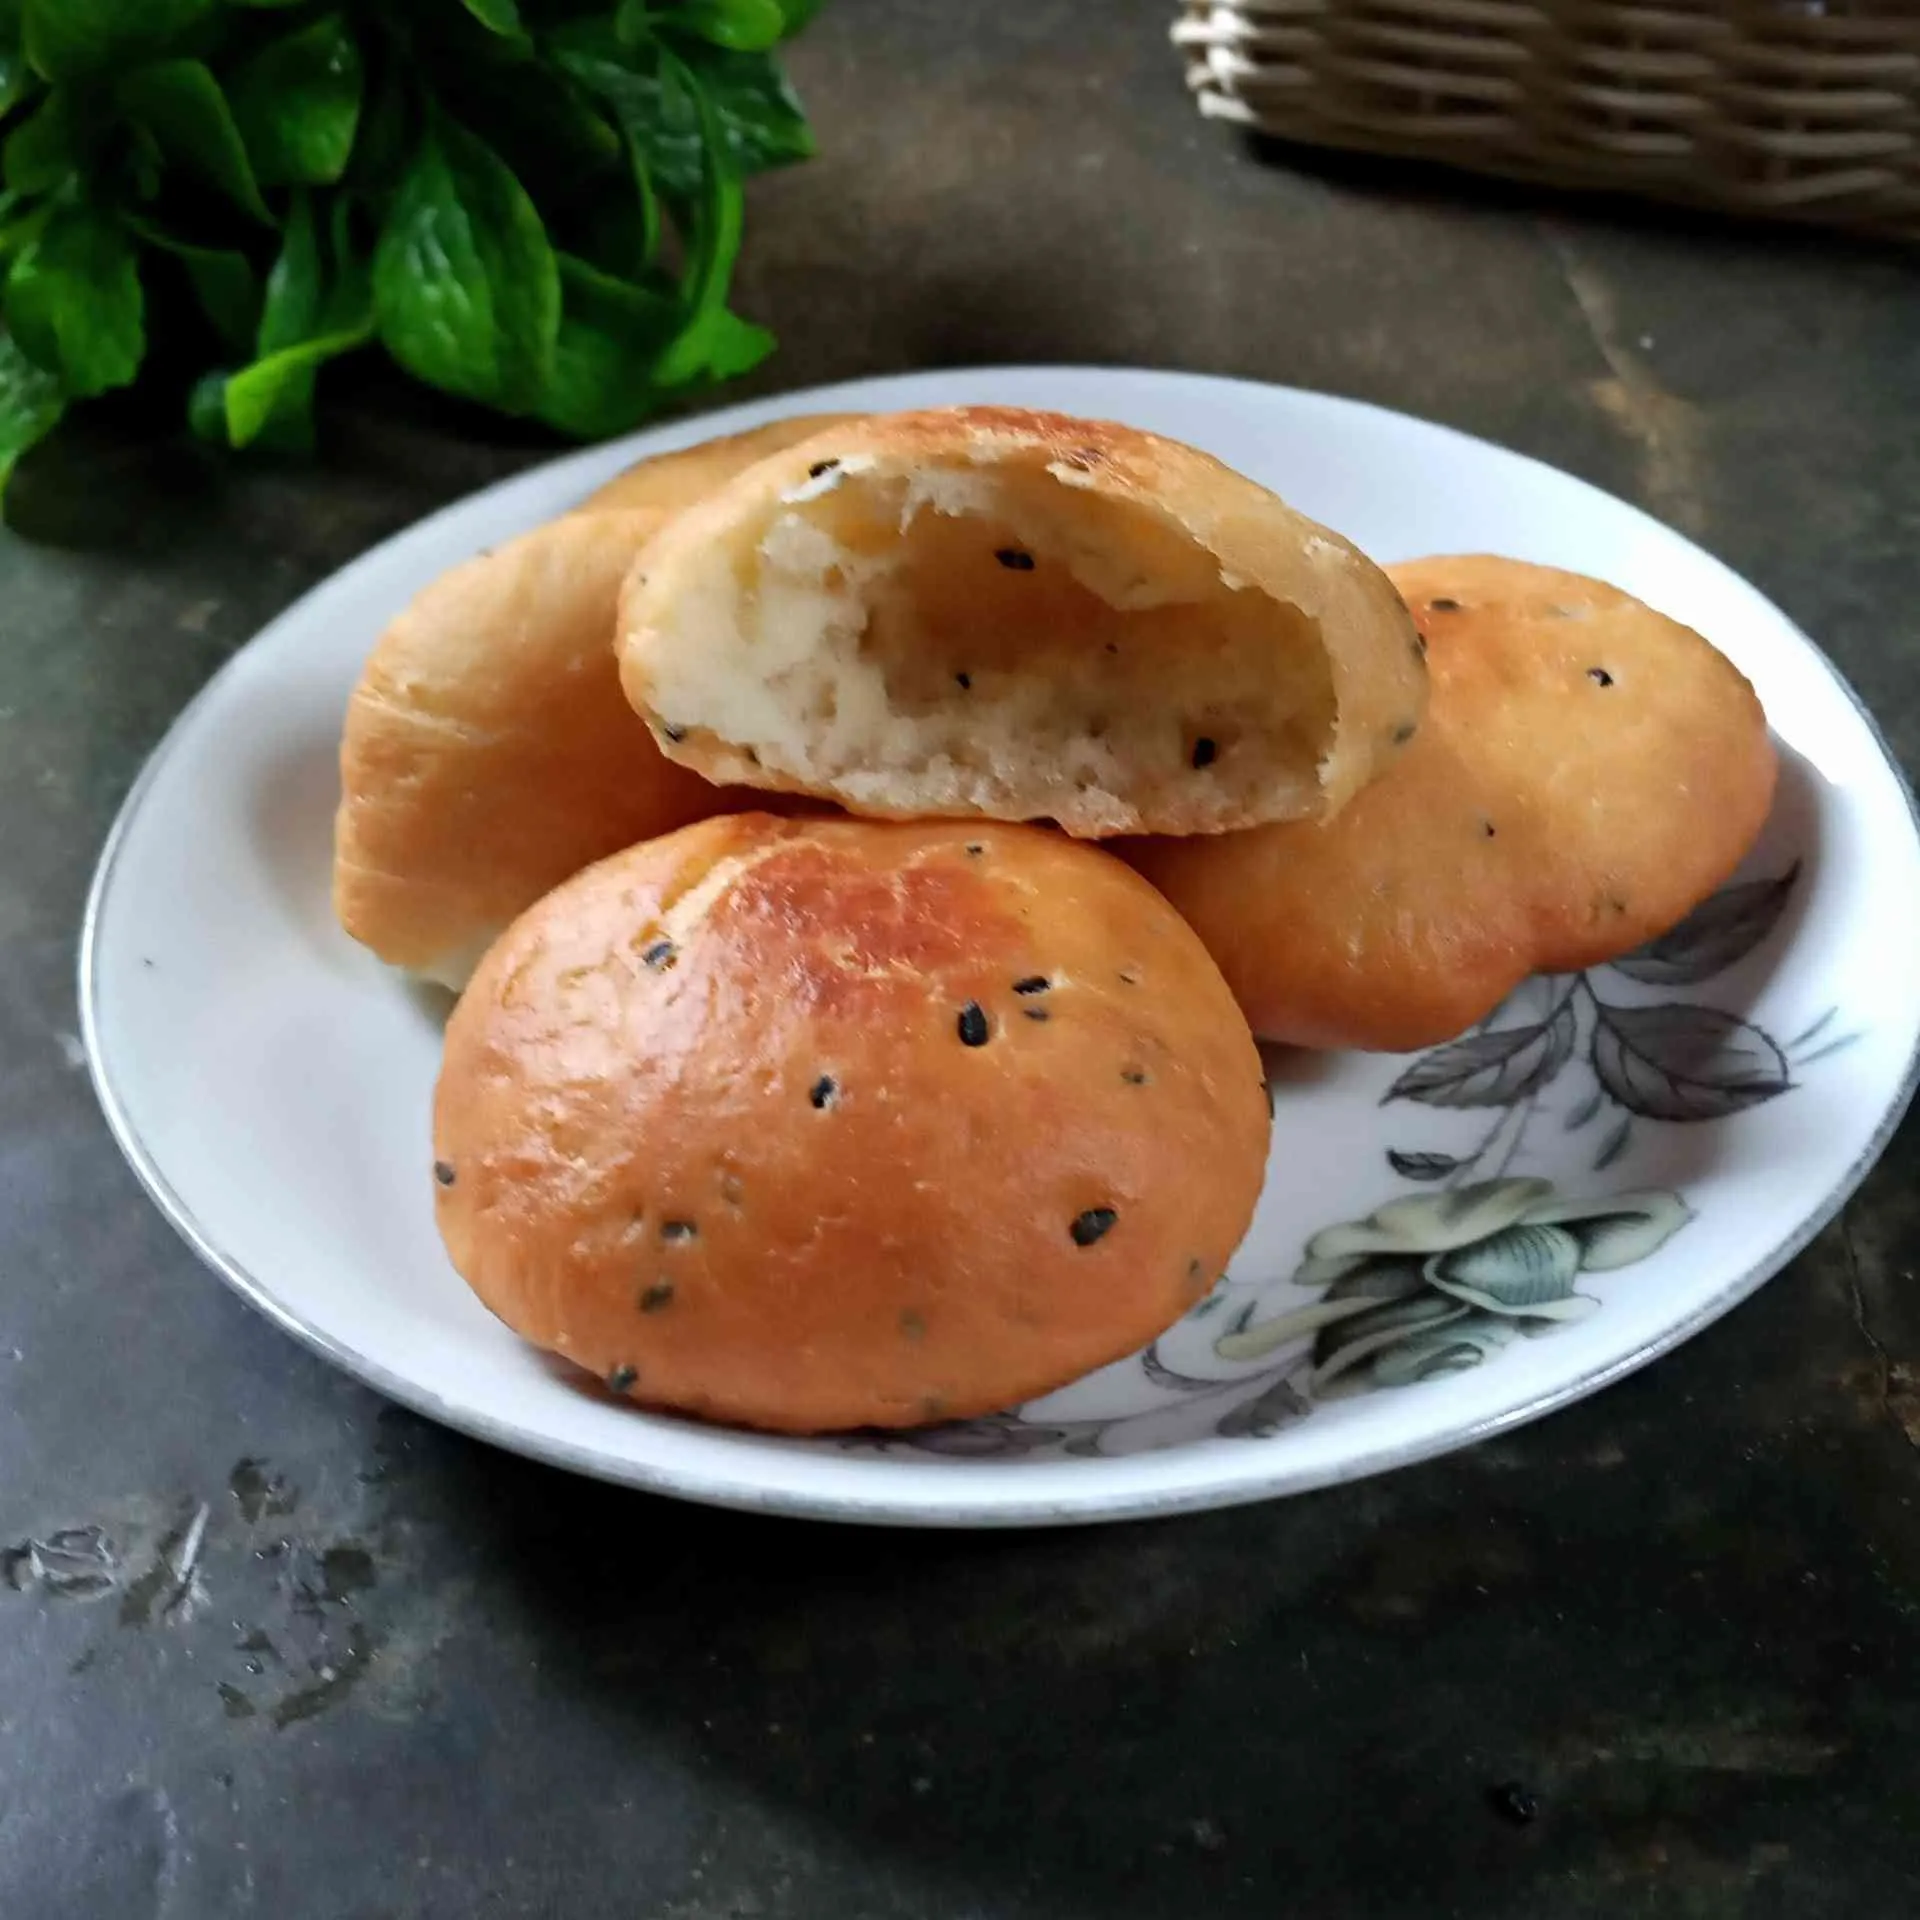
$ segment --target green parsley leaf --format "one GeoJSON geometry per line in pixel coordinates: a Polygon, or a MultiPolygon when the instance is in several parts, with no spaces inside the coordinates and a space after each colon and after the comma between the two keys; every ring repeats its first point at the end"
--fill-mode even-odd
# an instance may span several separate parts
{"type": "Polygon", "coordinates": [[[200,246],[186,241],[146,219],[124,215],[126,226],[144,243],[179,260],[200,304],[225,346],[240,353],[249,350],[259,323],[262,300],[259,278],[247,256],[235,249],[200,246]]]}
{"type": "Polygon", "coordinates": [[[515,34],[522,30],[516,0],[462,0],[468,12],[493,32],[503,35],[515,34]]]}
{"type": "Polygon", "coordinates": [[[687,0],[665,16],[665,24],[684,30],[721,47],[744,52],[759,52],[774,46],[788,29],[784,10],[777,0],[687,0]]]}
{"type": "Polygon", "coordinates": [[[0,329],[0,497],[4,496],[7,481],[19,457],[54,428],[64,412],[66,401],[59,379],[30,360],[6,331],[0,329]]]}
{"type": "Polygon", "coordinates": [[[92,147],[89,118],[74,90],[57,86],[9,133],[0,152],[0,174],[9,190],[25,195],[50,192],[86,166],[92,147]]]}
{"type": "Polygon", "coordinates": [[[352,153],[361,111],[364,71],[360,49],[342,14],[333,13],[265,45],[237,67],[230,86],[234,115],[259,180],[265,185],[330,184],[342,178],[352,153]]]}
{"type": "Polygon", "coordinates": [[[518,181],[485,143],[442,115],[428,128],[395,198],[375,251],[373,287],[380,336],[399,363],[431,385],[517,413],[537,409],[551,376],[561,308],[558,266],[538,211],[518,181]]]}
{"type": "Polygon", "coordinates": [[[18,347],[42,369],[58,375],[69,398],[87,398],[133,381],[145,352],[144,300],[131,236],[115,217],[89,205],[57,208],[38,237],[16,258],[8,274],[4,304],[7,327],[18,347]]]}
{"type": "Polygon", "coordinates": [[[179,165],[227,195],[245,211],[267,225],[273,223],[226,95],[210,69],[199,60],[175,59],[138,68],[120,79],[116,96],[130,118],[148,133],[165,161],[179,165]]]}
{"type": "Polygon", "coordinates": [[[22,10],[24,46],[35,71],[51,81],[86,78],[154,58],[176,47],[214,10],[214,0],[25,0],[22,10]]]}
{"type": "Polygon", "coordinates": [[[228,446],[310,446],[321,368],[375,340],[408,372],[450,393],[584,437],[626,430],[670,401],[747,370],[771,350],[772,336],[728,307],[749,176],[811,154],[814,138],[775,56],[821,0],[0,0],[0,474],[71,405],[141,377],[150,337],[167,345],[167,367],[206,333],[179,320],[205,314],[224,362],[193,385],[188,411],[194,431],[228,446]]]}
{"type": "Polygon", "coordinates": [[[552,376],[537,410],[540,418],[559,430],[584,439],[628,431],[660,406],[664,394],[651,375],[654,361],[680,328],[680,308],[673,297],[603,272],[572,255],[559,255],[564,304],[552,376]]]}

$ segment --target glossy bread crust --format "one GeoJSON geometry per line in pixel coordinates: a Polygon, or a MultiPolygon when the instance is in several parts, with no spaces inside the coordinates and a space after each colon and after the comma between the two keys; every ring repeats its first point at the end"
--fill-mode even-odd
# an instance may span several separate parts
{"type": "Polygon", "coordinates": [[[491,940],[525,907],[592,860],[737,802],[688,770],[667,762],[622,697],[612,645],[620,584],[646,539],[671,518],[757,460],[848,416],[798,416],[639,461],[558,520],[462,565],[428,586],[381,635],[350,700],[341,748],[342,801],[336,826],[335,908],[343,927],[387,961],[457,990],[491,940]]]}
{"type": "Polygon", "coordinates": [[[334,909],[345,930],[390,963],[457,989],[489,942],[525,907],[582,866],[640,838],[670,830],[726,803],[700,776],[666,761],[621,696],[610,640],[620,581],[659,515],[637,512],[573,517],[542,526],[449,572],[423,590],[381,636],[349,700],[340,751],[342,797],[335,824],[334,909]]]}
{"type": "Polygon", "coordinates": [[[1209,842],[1143,842],[1126,851],[1200,932],[1262,1037],[1309,1046],[1411,1050],[1455,1036],[1489,1012],[1527,975],[1596,966],[1667,930],[1731,875],[1766,823],[1777,763],[1759,701],[1745,678],[1702,637],[1611,586],[1577,575],[1496,557],[1431,558],[1390,568],[1428,644],[1433,693],[1425,726],[1398,766],[1327,826],[1274,826],[1209,842]]]}
{"type": "Polygon", "coordinates": [[[454,1264],[505,1323],[646,1405],[793,1433],[923,1423],[1004,1409],[1136,1350],[1206,1294],[1244,1233],[1262,1183],[1270,1124],[1258,1053],[1224,982],[1191,932],[1148,885],[1113,857],[1038,828],[775,819],[761,814],[714,818],[608,859],[559,888],[517,922],[487,956],[450,1022],[434,1117],[438,1221],[454,1264]]]}

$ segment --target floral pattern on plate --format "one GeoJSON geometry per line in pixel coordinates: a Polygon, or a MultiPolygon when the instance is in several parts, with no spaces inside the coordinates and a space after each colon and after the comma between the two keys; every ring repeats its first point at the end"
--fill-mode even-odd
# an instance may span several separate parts
{"type": "Polygon", "coordinates": [[[1053,1419],[1029,1410],[900,1435],[851,1437],[846,1444],[969,1458],[1114,1455],[1190,1439],[1193,1408],[1212,1402],[1211,1433],[1227,1439],[1265,1439],[1331,1400],[1370,1390],[1407,1387],[1484,1364],[1516,1339],[1540,1338],[1603,1307],[1579,1280],[1644,1262],[1695,1216],[1682,1194],[1666,1188],[1570,1195],[1557,1180],[1511,1171],[1531,1157],[1529,1131],[1551,1116],[1562,1133],[1551,1158],[1562,1169],[1569,1135],[1590,1135],[1592,1174],[1613,1168],[1645,1126],[1722,1123],[1793,1090],[1796,1073],[1858,1041],[1829,1007],[1786,1042],[1732,1010],[1688,999],[1643,996],[1708,983],[1752,954],[1780,922],[1801,871],[1797,861],[1780,873],[1727,886],[1665,935],[1599,969],[1530,981],[1471,1033],[1410,1058],[1381,1100],[1488,1117],[1465,1144],[1385,1148],[1394,1175],[1438,1190],[1403,1194],[1358,1219],[1315,1232],[1291,1276],[1220,1288],[1131,1362],[1147,1405],[1093,1419],[1053,1419]],[[1225,1378],[1194,1370],[1189,1329],[1207,1323],[1203,1360],[1234,1369],[1225,1378]],[[1549,1117],[1544,1095],[1579,1078],[1591,1085],[1549,1117]],[[1170,1427],[1170,1405],[1186,1414],[1170,1427]]]}

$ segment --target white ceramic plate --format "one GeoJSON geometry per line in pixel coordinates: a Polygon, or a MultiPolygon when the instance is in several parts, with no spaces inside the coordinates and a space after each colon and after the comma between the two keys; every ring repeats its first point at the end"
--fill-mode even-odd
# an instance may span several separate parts
{"type": "Polygon", "coordinates": [[[1920,848],[1908,795],[1869,719],[1823,657],[1757,592],[1671,530],[1571,477],[1448,430],[1338,399],[1203,377],[1081,368],[940,373],[855,383],[734,409],[560,461],[452,507],[374,550],[306,597],[228,663],[175,725],[130,795],[99,866],[82,946],[81,1011],[96,1087],[118,1140],[158,1204],[209,1265],[277,1323],[382,1392],[452,1426],[554,1463],[637,1486],[742,1507],[903,1524],[988,1525],[1084,1521],[1229,1504],[1343,1481],[1468,1443],[1586,1395],[1694,1333],[1780,1268],[1853,1190],[1910,1097],[1920,1025],[1920,848]],[[705,1428],[620,1405],[521,1344],[476,1304],[437,1243],[425,1165],[439,1032],[432,1011],[336,928],[327,901],[337,728],[357,668],[387,617],[440,570],[557,512],[633,458],[799,409],[881,409],[960,402],[1028,404],[1129,421],[1206,447],[1385,560],[1441,551],[1494,550],[1604,576],[1705,632],[1756,682],[1786,752],[1779,806],[1742,882],[1637,961],[1529,985],[1474,1039],[1412,1059],[1350,1056],[1278,1060],[1280,1118],[1268,1189],[1223,1288],[1150,1350],[1009,1416],[895,1441],[786,1441],[705,1428]]]}

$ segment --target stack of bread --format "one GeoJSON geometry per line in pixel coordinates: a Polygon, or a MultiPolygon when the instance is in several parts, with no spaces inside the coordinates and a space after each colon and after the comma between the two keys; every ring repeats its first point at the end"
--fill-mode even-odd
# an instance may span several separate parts
{"type": "Polygon", "coordinates": [[[796,418],[640,464],[560,519],[436,581],[382,636],[351,699],[344,735],[334,894],[343,926],[388,963],[458,990],[434,1106],[433,1194],[453,1265],[506,1324],[644,1406],[781,1432],[912,1426],[1008,1408],[1140,1348],[1211,1290],[1253,1215],[1274,1125],[1256,1042],[1405,1049],[1444,1039],[1484,1017],[1530,972],[1591,966],[1666,930],[1729,875],[1765,821],[1775,760],[1752,688],[1704,639],[1601,583],[1500,558],[1427,559],[1388,571],[1206,454],[1129,427],[1020,410],[796,418]]]}

